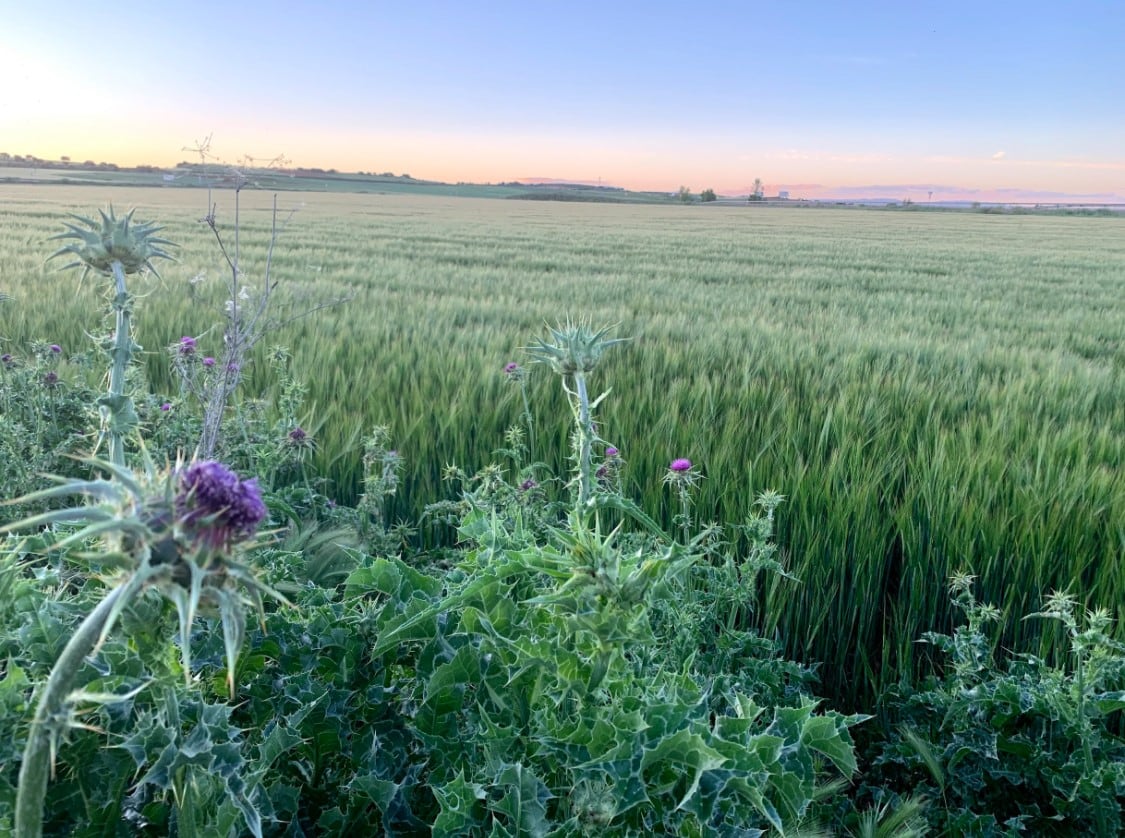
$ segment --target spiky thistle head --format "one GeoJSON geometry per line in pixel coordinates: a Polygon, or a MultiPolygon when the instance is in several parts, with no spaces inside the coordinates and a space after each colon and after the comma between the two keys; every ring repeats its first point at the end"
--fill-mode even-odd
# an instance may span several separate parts
{"type": "Polygon", "coordinates": [[[53,259],[66,254],[76,258],[62,268],[83,267],[83,276],[90,271],[107,276],[112,275],[114,262],[119,263],[125,275],[136,274],[146,269],[158,274],[152,263],[153,259],[173,259],[166,249],[175,246],[172,242],[155,234],[164,228],[149,222],[133,222],[133,210],[118,218],[110,206],[108,212],[99,210],[100,221],[75,214],[71,216],[77,223],[63,222],[68,231],[54,236],[50,240],[74,239],[47,258],[53,259]]]}
{"type": "Polygon", "coordinates": [[[592,372],[606,350],[616,344],[625,342],[625,339],[606,339],[614,325],[595,330],[586,322],[574,323],[568,320],[566,324],[558,327],[548,327],[551,334],[551,341],[539,338],[526,349],[536,362],[546,363],[557,373],[564,376],[592,372]]]}
{"type": "Polygon", "coordinates": [[[681,489],[688,489],[694,486],[702,480],[703,476],[689,458],[677,458],[671,461],[663,477],[663,483],[681,489]]]}
{"type": "Polygon", "coordinates": [[[87,462],[111,477],[88,480],[57,479],[58,485],[6,503],[43,501],[77,495],[86,497],[86,504],[46,512],[17,522],[0,525],[0,533],[38,528],[63,522],[79,528],[51,546],[55,550],[102,540],[99,561],[106,566],[119,566],[126,571],[128,586],[102,630],[103,640],[128,602],[146,588],[156,589],[173,602],[179,615],[182,661],[185,678],[191,678],[191,630],[200,608],[216,608],[220,619],[228,667],[228,682],[233,697],[235,668],[245,632],[246,605],[253,605],[263,620],[263,594],[285,603],[285,598],[257,578],[251,569],[237,559],[237,552],[253,545],[255,533],[268,514],[255,479],[244,480],[222,463],[208,461],[158,468],[146,458],[142,473],[96,459],[87,462]]]}
{"type": "Polygon", "coordinates": [[[214,461],[195,462],[177,473],[178,486],[175,501],[176,520],[189,539],[217,550],[229,549],[231,545],[252,538],[260,523],[269,515],[255,479],[243,480],[224,464],[214,461]]]}

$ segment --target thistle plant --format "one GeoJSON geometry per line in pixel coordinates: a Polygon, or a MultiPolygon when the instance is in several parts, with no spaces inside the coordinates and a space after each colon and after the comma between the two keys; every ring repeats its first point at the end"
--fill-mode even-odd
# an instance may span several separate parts
{"type": "Polygon", "coordinates": [[[20,838],[36,838],[42,833],[42,808],[53,756],[70,723],[76,694],[71,689],[86,659],[105,639],[124,610],[145,590],[156,589],[175,604],[178,614],[182,665],[185,681],[191,681],[191,630],[202,606],[216,607],[221,621],[227,666],[227,680],[233,699],[235,667],[245,632],[247,600],[263,615],[262,593],[284,602],[282,596],[258,580],[250,569],[235,557],[251,540],[268,514],[255,480],[242,480],[221,462],[198,462],[157,471],[149,461],[142,476],[110,462],[94,461],[91,465],[111,475],[111,479],[70,480],[11,502],[18,503],[81,495],[94,502],[83,506],[55,510],[0,527],[0,532],[23,530],[64,523],[79,528],[53,545],[58,551],[100,539],[99,563],[124,568],[124,573],[70,637],[41,692],[21,764],[16,813],[16,835],[20,838]]]}
{"type": "Polygon", "coordinates": [[[528,449],[529,460],[534,460],[535,454],[535,431],[533,418],[531,410],[527,386],[527,370],[515,362],[508,362],[503,369],[509,381],[515,383],[519,387],[522,399],[523,417],[527,429],[528,449]]]}
{"type": "Polygon", "coordinates": [[[621,472],[624,467],[625,462],[618,448],[611,445],[606,448],[604,459],[594,473],[599,485],[604,491],[621,492],[621,472]]]}
{"type": "Polygon", "coordinates": [[[690,459],[682,458],[676,458],[670,464],[663,478],[665,484],[671,486],[678,496],[680,507],[680,513],[675,517],[681,528],[683,542],[686,544],[690,538],[691,522],[691,490],[703,478],[690,459]]]}
{"type": "Polygon", "coordinates": [[[203,385],[202,364],[204,356],[199,349],[198,340],[195,336],[184,335],[168,347],[171,365],[179,382],[179,388],[181,400],[189,395],[194,397],[202,403],[203,397],[203,385]]]}
{"type": "Polygon", "coordinates": [[[364,444],[363,469],[363,493],[360,498],[358,508],[360,513],[361,531],[366,536],[386,531],[386,500],[396,494],[404,464],[403,459],[397,451],[390,448],[391,438],[389,429],[385,426],[375,426],[364,444]]]}
{"type": "Polygon", "coordinates": [[[580,512],[588,508],[595,484],[592,463],[592,451],[597,438],[593,417],[593,412],[609,393],[608,389],[591,402],[587,387],[587,375],[594,370],[606,350],[625,339],[607,339],[613,326],[595,330],[585,322],[573,323],[568,321],[565,326],[550,329],[551,341],[540,339],[526,349],[536,362],[548,364],[561,378],[575,420],[574,455],[577,488],[576,507],[580,512]]]}
{"type": "MultiPolygon", "coordinates": [[[[1042,611],[1029,615],[1029,618],[1043,618],[1057,621],[1064,627],[1073,659],[1073,681],[1068,698],[1073,703],[1081,745],[1083,766],[1086,777],[1096,777],[1100,766],[1094,753],[1099,737],[1095,722],[1125,705],[1125,695],[1106,687],[1122,677],[1125,645],[1111,638],[1113,619],[1108,610],[1101,608],[1087,611],[1084,620],[1079,616],[1080,611],[1076,598],[1068,592],[1054,591],[1046,600],[1042,611]]],[[[1117,834],[1120,816],[1111,795],[1102,790],[1108,783],[1088,783],[1098,791],[1093,809],[1097,835],[1117,834]]]]}
{"type": "Polygon", "coordinates": [[[108,392],[98,399],[104,435],[108,435],[111,462],[120,468],[125,465],[125,438],[137,425],[139,421],[131,398],[124,392],[127,367],[142,348],[133,341],[131,331],[133,300],[126,288],[126,276],[146,271],[156,272],[151,260],[172,258],[164,248],[173,243],[156,235],[162,228],[151,223],[133,222],[133,211],[118,219],[111,206],[107,212],[99,210],[100,221],[77,215],[72,216],[78,223],[65,223],[67,231],[51,238],[75,240],[56,251],[49,259],[69,254],[76,258],[62,268],[83,267],[83,279],[90,272],[112,279],[111,307],[115,314],[114,336],[106,348],[111,360],[108,392]]]}
{"type": "Polygon", "coordinates": [[[899,709],[888,703],[891,713],[901,713],[900,739],[892,738],[873,763],[894,788],[908,790],[901,780],[909,778],[909,791],[940,795],[941,806],[932,811],[934,834],[1060,834],[1058,824],[1065,824],[1067,834],[1115,836],[1123,834],[1121,789],[1125,789],[1125,741],[1120,737],[1118,712],[1125,706],[1125,695],[1120,688],[1125,675],[1125,645],[1114,639],[1111,615],[1104,608],[1083,612],[1075,595],[1057,591],[1046,597],[1042,610],[1026,617],[1054,621],[1064,629],[1072,658],[1054,663],[1038,655],[1000,649],[988,624],[999,622],[1006,612],[976,599],[974,576],[957,572],[948,585],[953,603],[968,620],[950,635],[928,632],[922,638],[949,656],[951,665],[944,678],[910,694],[899,709]]]}

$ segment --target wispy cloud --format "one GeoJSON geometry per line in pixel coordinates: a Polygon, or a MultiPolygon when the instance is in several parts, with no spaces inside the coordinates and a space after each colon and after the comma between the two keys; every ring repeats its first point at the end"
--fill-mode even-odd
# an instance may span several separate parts
{"type": "Polygon", "coordinates": [[[965,192],[960,187],[945,185],[912,183],[914,184],[875,184],[827,187],[823,190],[834,197],[847,198],[899,198],[911,196],[924,195],[932,192],[934,195],[965,192]]]}
{"type": "MultiPolygon", "coordinates": [[[[1125,171],[1125,161],[1066,159],[1042,160],[1008,158],[1006,152],[1000,151],[990,156],[987,160],[1002,161],[1009,166],[1050,169],[1069,169],[1119,171],[1125,171]]],[[[962,165],[986,162],[984,158],[960,156],[933,155],[922,158],[923,162],[962,165]]]]}

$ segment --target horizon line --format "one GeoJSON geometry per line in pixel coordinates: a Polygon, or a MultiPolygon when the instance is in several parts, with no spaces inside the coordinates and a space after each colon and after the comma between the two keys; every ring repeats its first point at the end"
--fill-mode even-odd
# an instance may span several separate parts
{"type": "MultiPolygon", "coordinates": [[[[1112,192],[1095,193],[1067,192],[1021,187],[979,187],[942,184],[887,184],[831,185],[815,183],[763,183],[762,187],[776,199],[783,193],[807,192],[816,194],[787,196],[789,200],[884,201],[908,201],[918,203],[978,202],[984,204],[1053,204],[1074,203],[1112,205],[1125,204],[1125,196],[1112,192]],[[928,196],[924,202],[914,198],[923,193],[928,196]],[[881,193],[906,193],[899,197],[881,193]]],[[[524,176],[495,181],[437,180],[405,173],[363,171],[343,171],[333,167],[294,165],[291,161],[280,158],[285,165],[247,165],[217,160],[203,160],[198,163],[183,159],[172,165],[149,163],[120,163],[108,160],[94,161],[91,157],[79,163],[71,159],[41,158],[33,154],[22,155],[0,152],[0,168],[36,168],[35,164],[47,164],[48,168],[84,169],[108,166],[126,170],[149,169],[166,172],[184,167],[215,167],[227,169],[277,173],[304,172],[374,177],[388,176],[433,184],[450,186],[465,185],[486,187],[512,183],[531,188],[550,185],[567,185],[641,193],[675,194],[679,188],[643,188],[621,185],[604,177],[586,178],[524,176]]],[[[713,190],[722,198],[744,198],[754,193],[752,186],[728,187],[713,190]]],[[[705,190],[691,190],[693,194],[705,190]]]]}

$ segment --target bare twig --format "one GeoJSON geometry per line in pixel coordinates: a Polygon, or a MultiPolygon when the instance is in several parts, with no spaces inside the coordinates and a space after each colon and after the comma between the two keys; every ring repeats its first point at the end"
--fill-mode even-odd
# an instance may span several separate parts
{"type": "MultiPolygon", "coordinates": [[[[196,455],[208,459],[212,458],[219,443],[222,423],[229,401],[242,379],[244,366],[250,353],[265,334],[312,313],[345,301],[350,297],[315,305],[295,316],[278,322],[268,317],[278,283],[272,277],[275,247],[281,233],[295,214],[295,209],[279,222],[276,194],[273,199],[271,229],[260,293],[247,309],[242,308],[244,276],[240,268],[241,237],[240,192],[249,182],[242,170],[230,168],[235,198],[233,233],[233,248],[228,248],[217,221],[217,209],[208,193],[208,213],[202,220],[212,232],[223,258],[230,270],[229,294],[222,364],[201,395],[203,402],[203,428],[196,455]]],[[[211,136],[196,145],[195,149],[204,163],[209,154],[211,136]]],[[[290,162],[283,154],[268,160],[267,168],[280,168],[290,162]]],[[[246,171],[261,159],[244,154],[246,171]]]]}

